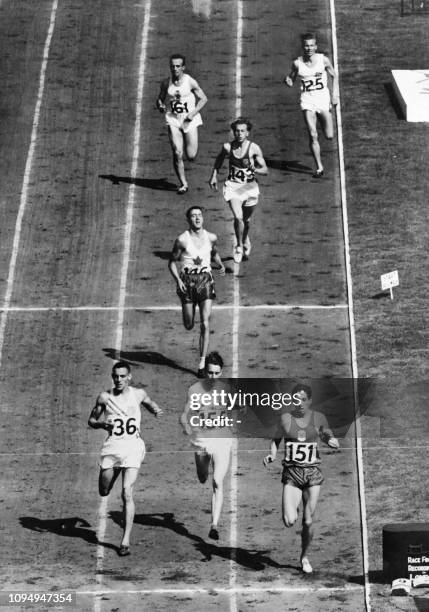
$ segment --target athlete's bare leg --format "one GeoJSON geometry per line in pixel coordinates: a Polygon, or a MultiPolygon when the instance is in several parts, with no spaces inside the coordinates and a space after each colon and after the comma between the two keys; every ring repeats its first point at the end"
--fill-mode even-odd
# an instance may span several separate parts
{"type": "Polygon", "coordinates": [[[333,117],[331,111],[323,111],[318,114],[323,131],[326,139],[332,140],[334,136],[334,132],[333,117]]]}
{"type": "Polygon", "coordinates": [[[249,235],[250,223],[250,219],[255,209],[255,205],[250,206],[243,206],[242,211],[243,209],[243,217],[244,227],[242,237],[243,244],[245,251],[245,255],[248,255],[250,251],[250,242],[249,235]]]}
{"type": "Polygon", "coordinates": [[[122,494],[122,498],[124,506],[124,530],[121,545],[123,547],[129,547],[130,543],[130,536],[135,514],[135,506],[133,498],[133,488],[139,472],[138,468],[123,468],[122,494]]]}
{"type": "Polygon", "coordinates": [[[234,228],[236,239],[237,247],[243,247],[243,233],[244,229],[243,210],[242,200],[233,198],[228,202],[234,217],[234,228]]]}
{"type": "Polygon", "coordinates": [[[310,149],[317,166],[316,171],[319,172],[323,172],[323,165],[321,159],[321,154],[320,147],[318,139],[317,124],[317,114],[313,111],[307,110],[303,111],[310,141],[310,149]]]}
{"type": "Polygon", "coordinates": [[[185,144],[185,152],[188,160],[191,161],[195,160],[198,152],[198,129],[199,128],[195,127],[184,133],[183,137],[185,144]]]}
{"type": "Polygon", "coordinates": [[[206,452],[207,451],[202,450],[195,453],[195,460],[198,478],[201,483],[205,483],[208,477],[209,472],[209,468],[211,460],[211,455],[206,452]]]}
{"type": "Polygon", "coordinates": [[[291,484],[285,484],[283,488],[282,503],[282,513],[283,521],[286,527],[292,527],[295,523],[298,517],[298,510],[302,497],[302,491],[297,487],[291,484]]]}
{"type": "Polygon", "coordinates": [[[100,496],[107,496],[110,492],[114,484],[120,473],[122,468],[116,467],[105,469],[100,469],[99,478],[99,492],[100,496]]]}
{"type": "Polygon", "coordinates": [[[226,453],[224,449],[215,452],[213,455],[213,482],[212,505],[211,504],[212,512],[212,527],[217,527],[219,521],[223,503],[223,485],[224,479],[229,467],[230,459],[230,452],[226,453]]]}
{"type": "Polygon", "coordinates": [[[186,330],[190,330],[194,328],[195,310],[195,304],[182,302],[182,312],[183,324],[186,330]]]}
{"type": "Polygon", "coordinates": [[[183,153],[184,145],[184,139],[182,131],[178,128],[174,126],[168,126],[168,132],[171,145],[173,153],[173,164],[175,172],[182,186],[187,187],[187,184],[184,167],[183,153]]]}
{"type": "Polygon", "coordinates": [[[311,573],[312,569],[308,562],[307,553],[314,535],[313,530],[313,519],[320,491],[320,486],[317,485],[306,488],[303,492],[303,515],[302,532],[301,536],[302,542],[301,561],[304,571],[311,573]]]}
{"type": "Polygon", "coordinates": [[[199,303],[200,317],[200,337],[199,341],[200,355],[200,368],[204,368],[205,361],[208,351],[210,332],[210,319],[212,307],[212,300],[208,299],[199,303]]]}

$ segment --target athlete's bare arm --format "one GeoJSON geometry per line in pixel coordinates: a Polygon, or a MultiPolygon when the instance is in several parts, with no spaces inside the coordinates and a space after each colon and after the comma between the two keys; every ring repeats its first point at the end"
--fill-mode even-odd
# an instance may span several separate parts
{"type": "Polygon", "coordinates": [[[192,433],[192,429],[189,424],[188,417],[191,407],[190,394],[191,396],[191,389],[188,390],[188,395],[186,404],[184,410],[181,415],[179,419],[180,424],[181,423],[183,430],[186,435],[191,436],[193,432],[192,433]]]}
{"type": "Polygon", "coordinates": [[[211,176],[209,180],[209,184],[211,188],[217,190],[217,173],[221,168],[224,162],[225,158],[229,155],[230,151],[230,143],[224,143],[220,152],[217,156],[215,160],[214,165],[211,176]]]}
{"type": "Polygon", "coordinates": [[[328,57],[324,55],[324,63],[326,71],[332,79],[332,83],[331,100],[333,106],[336,106],[338,104],[339,100],[338,81],[336,73],[328,57]]]}
{"type": "Polygon", "coordinates": [[[178,290],[185,294],[186,288],[182,280],[181,280],[177,266],[177,264],[181,259],[182,254],[185,248],[181,241],[179,236],[175,241],[168,265],[170,272],[175,280],[177,284],[178,290]]]}
{"type": "Polygon", "coordinates": [[[209,238],[211,242],[212,246],[211,255],[211,260],[215,262],[216,263],[218,267],[218,271],[221,276],[225,275],[225,268],[222,262],[222,260],[217,249],[217,237],[214,233],[209,233],[209,238]]]}
{"type": "Polygon", "coordinates": [[[264,175],[268,174],[268,169],[260,147],[256,143],[252,143],[251,147],[253,151],[249,151],[250,157],[254,160],[253,167],[255,173],[264,175]]]}
{"type": "Polygon", "coordinates": [[[143,390],[141,390],[143,394],[142,398],[140,401],[140,405],[146,408],[147,410],[155,415],[155,417],[161,416],[163,414],[163,410],[158,406],[156,402],[151,399],[147,393],[143,390]]]}
{"type": "Polygon", "coordinates": [[[284,83],[288,86],[292,88],[294,84],[298,73],[298,67],[297,60],[294,60],[292,64],[290,73],[285,78],[284,83]]]}
{"type": "Polygon", "coordinates": [[[326,417],[322,413],[314,412],[314,420],[315,426],[319,433],[320,439],[330,447],[337,449],[339,448],[339,442],[335,437],[332,431],[329,427],[326,417]]]}
{"type": "Polygon", "coordinates": [[[191,78],[191,82],[190,83],[192,92],[193,92],[196,98],[196,104],[194,109],[190,112],[188,114],[185,120],[190,122],[197,114],[206,104],[208,100],[204,92],[195,79],[191,78]]]}
{"type": "Polygon", "coordinates": [[[98,429],[104,429],[110,433],[112,429],[112,424],[99,420],[105,410],[105,396],[108,395],[107,392],[101,392],[97,399],[96,403],[91,412],[88,420],[88,424],[91,428],[98,429]]]}
{"type": "Polygon", "coordinates": [[[156,101],[156,107],[161,113],[165,113],[167,109],[165,103],[165,101],[167,94],[169,79],[167,79],[161,82],[160,91],[158,97],[156,101]]]}

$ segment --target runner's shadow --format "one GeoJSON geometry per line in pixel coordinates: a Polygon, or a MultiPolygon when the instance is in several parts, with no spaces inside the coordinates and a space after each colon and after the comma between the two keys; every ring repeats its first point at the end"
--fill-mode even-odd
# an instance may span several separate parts
{"type": "MultiPolygon", "coordinates": [[[[368,578],[370,583],[375,584],[386,584],[389,582],[385,576],[382,570],[373,570],[368,573],[368,578]]],[[[363,575],[356,576],[349,576],[348,581],[356,584],[363,585],[365,584],[365,580],[363,575]]]]}
{"type": "Polygon", "coordinates": [[[405,120],[405,116],[403,111],[401,107],[393,85],[390,81],[383,84],[383,85],[392,107],[396,115],[397,119],[401,120],[405,120]]]}
{"type": "Polygon", "coordinates": [[[266,163],[268,167],[278,170],[299,173],[309,174],[313,174],[313,171],[310,167],[295,160],[280,160],[266,159],[266,163]]]}
{"type": "MultiPolygon", "coordinates": [[[[262,571],[268,566],[279,568],[286,568],[300,570],[297,566],[279,564],[266,555],[267,551],[250,551],[240,547],[217,546],[216,544],[208,543],[201,537],[190,532],[183,523],[176,520],[173,513],[155,513],[153,514],[136,514],[134,522],[141,525],[168,529],[179,535],[187,538],[193,542],[196,550],[203,554],[203,562],[209,561],[214,557],[220,557],[227,560],[233,559],[242,566],[257,571],[262,571]]],[[[121,527],[122,522],[122,513],[117,511],[111,511],[109,514],[111,519],[121,527]]]]}
{"type": "Polygon", "coordinates": [[[84,519],[77,517],[50,519],[40,519],[36,517],[20,517],[19,520],[22,527],[41,533],[52,533],[60,536],[67,537],[81,538],[90,544],[103,546],[117,551],[117,547],[109,543],[101,542],[97,540],[96,532],[91,529],[87,529],[92,526],[84,519]]]}
{"type": "Polygon", "coordinates": [[[130,363],[130,365],[138,365],[144,363],[155,365],[159,365],[195,375],[195,371],[180,365],[176,362],[158,352],[141,350],[119,351],[113,348],[104,348],[103,350],[106,356],[114,360],[124,360],[130,363]]]}
{"type": "Polygon", "coordinates": [[[155,256],[163,260],[167,261],[170,259],[171,255],[171,251],[162,251],[157,250],[153,251],[153,253],[155,256]]]}
{"type": "Polygon", "coordinates": [[[99,175],[99,178],[106,179],[111,181],[113,185],[119,185],[120,183],[124,183],[133,184],[137,186],[157,190],[172,191],[176,191],[177,187],[176,185],[170,182],[166,178],[155,179],[135,178],[123,176],[119,176],[111,174],[105,175],[99,175]]]}

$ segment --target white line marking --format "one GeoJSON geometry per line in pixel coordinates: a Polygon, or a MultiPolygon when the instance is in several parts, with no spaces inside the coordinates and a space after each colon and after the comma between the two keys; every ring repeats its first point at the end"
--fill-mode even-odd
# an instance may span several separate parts
{"type": "MultiPolygon", "coordinates": [[[[61,312],[80,311],[84,312],[111,311],[121,311],[122,313],[126,311],[181,311],[181,306],[176,304],[168,305],[128,306],[120,305],[116,306],[95,306],[97,305],[61,307],[63,306],[41,307],[0,307],[0,311],[9,312],[61,312]]],[[[268,304],[246,305],[241,305],[235,299],[235,294],[233,304],[227,304],[213,305],[213,310],[237,310],[241,311],[250,310],[282,310],[286,311],[295,310],[334,310],[349,309],[347,304],[322,305],[314,304],[293,304],[289,305],[277,304],[272,305],[268,304]]]]}
{"type": "Polygon", "coordinates": [[[135,590],[117,590],[91,591],[76,591],[76,595],[96,595],[100,597],[104,595],[121,595],[125,594],[130,595],[137,595],[190,594],[210,594],[214,593],[221,594],[246,594],[269,593],[305,593],[310,592],[314,593],[325,592],[352,592],[362,590],[363,587],[359,585],[345,585],[337,587],[329,587],[308,585],[299,587],[288,586],[277,587],[273,585],[265,587],[248,587],[226,588],[209,587],[205,588],[179,588],[171,589],[167,588],[135,590]]]}
{"type": "MultiPolygon", "coordinates": [[[[371,612],[370,595],[368,546],[367,519],[362,449],[362,437],[359,416],[358,392],[357,388],[358,372],[354,317],[353,297],[348,220],[346,185],[342,128],[341,100],[337,106],[338,146],[341,190],[341,198],[344,240],[346,271],[350,336],[350,343],[352,362],[352,376],[354,380],[354,390],[356,417],[356,454],[358,474],[358,482],[361,522],[363,558],[364,586],[365,603],[367,612],[371,612]]],[[[335,0],[330,0],[330,7],[332,30],[333,56],[334,64],[339,80],[338,50],[336,28],[335,0]]]]}
{"type": "MultiPolygon", "coordinates": [[[[231,551],[229,585],[231,592],[229,604],[229,612],[238,612],[237,600],[235,589],[237,582],[237,570],[236,553],[238,533],[238,488],[237,481],[238,459],[238,440],[234,439],[231,452],[230,506],[231,510],[230,541],[231,551]]],[[[239,264],[234,263],[233,290],[232,353],[233,358],[232,369],[232,378],[238,378],[239,366],[239,331],[240,309],[240,299],[239,264]]],[[[237,21],[236,46],[235,91],[236,100],[235,107],[236,117],[240,116],[242,107],[241,101],[242,93],[242,47],[243,25],[243,6],[241,0],[237,0],[237,21]]]]}
{"type": "MultiPolygon", "coordinates": [[[[123,336],[123,326],[125,309],[126,289],[131,246],[131,241],[135,196],[135,184],[131,182],[129,186],[123,254],[120,282],[120,288],[118,304],[118,318],[116,328],[116,335],[115,346],[117,350],[121,351],[123,336]]],[[[148,0],[145,6],[144,19],[141,40],[141,44],[138,73],[138,80],[135,117],[131,177],[135,178],[137,174],[140,148],[142,106],[143,91],[145,74],[146,56],[151,6],[151,0],[148,0]]],[[[101,499],[99,510],[99,520],[96,538],[100,541],[104,541],[107,524],[107,496],[101,499]]],[[[103,581],[102,573],[104,556],[104,547],[97,544],[97,570],[96,581],[100,586],[103,581]]],[[[101,597],[96,597],[94,601],[94,610],[97,612],[101,611],[101,597]]]]}
{"type": "Polygon", "coordinates": [[[37,141],[41,106],[43,97],[47,66],[48,62],[51,42],[55,25],[56,14],[58,5],[58,0],[54,0],[51,9],[49,26],[43,53],[43,59],[41,67],[37,97],[33,119],[30,141],[25,167],[19,207],[16,221],[10,261],[5,295],[3,305],[2,313],[0,317],[0,366],[2,358],[5,332],[13,289],[15,277],[16,264],[19,251],[23,219],[27,205],[28,195],[28,189],[32,168],[34,154],[37,141]]]}

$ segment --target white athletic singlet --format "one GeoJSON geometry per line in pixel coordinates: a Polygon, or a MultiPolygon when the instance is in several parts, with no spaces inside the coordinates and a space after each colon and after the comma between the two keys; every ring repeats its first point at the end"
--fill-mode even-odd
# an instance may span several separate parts
{"type": "Polygon", "coordinates": [[[301,110],[329,110],[330,102],[330,95],[328,85],[327,73],[324,62],[324,55],[319,53],[315,53],[316,62],[312,67],[305,64],[302,57],[297,58],[298,70],[298,76],[301,81],[301,110]]]}
{"type": "Polygon", "coordinates": [[[104,444],[119,441],[129,441],[140,437],[141,410],[136,388],[128,387],[126,394],[115,395],[110,391],[110,397],[119,409],[115,410],[106,404],[105,413],[106,421],[113,425],[112,431],[104,444]]]}
{"type": "Polygon", "coordinates": [[[190,273],[198,273],[204,271],[211,272],[211,259],[212,245],[207,230],[202,230],[204,238],[202,246],[197,247],[188,229],[182,235],[182,241],[185,245],[185,249],[182,253],[182,271],[190,273]]]}
{"type": "Polygon", "coordinates": [[[177,117],[183,114],[186,115],[195,109],[195,96],[191,88],[190,75],[184,74],[181,83],[177,85],[174,85],[170,76],[167,94],[167,107],[170,112],[177,117]]]}

